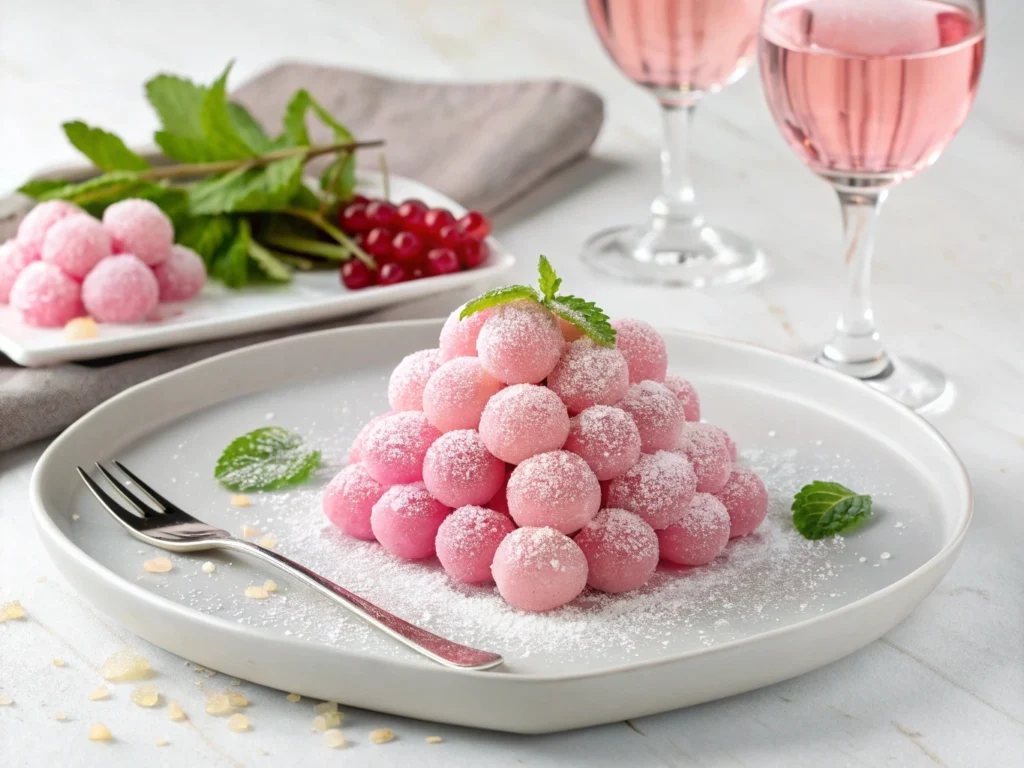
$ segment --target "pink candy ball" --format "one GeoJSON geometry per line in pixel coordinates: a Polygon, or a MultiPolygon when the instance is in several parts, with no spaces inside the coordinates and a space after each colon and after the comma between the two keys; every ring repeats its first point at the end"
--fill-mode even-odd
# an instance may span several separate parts
{"type": "Polygon", "coordinates": [[[583,337],[583,332],[576,326],[560,317],[556,317],[558,323],[564,339],[567,344],[583,337]]]}
{"type": "Polygon", "coordinates": [[[635,383],[647,380],[661,382],[666,378],[668,359],[665,343],[659,333],[649,324],[640,320],[627,318],[614,321],[611,325],[617,330],[616,346],[626,359],[628,365],[630,382],[635,383]]]}
{"type": "Polygon", "coordinates": [[[450,576],[460,582],[474,584],[492,582],[491,566],[496,552],[503,539],[517,528],[509,517],[493,510],[477,506],[463,506],[447,517],[438,530],[435,543],[437,556],[445,570],[450,576]]]}
{"type": "Polygon", "coordinates": [[[610,593],[628,592],[645,584],[656,569],[659,558],[658,536],[650,526],[637,515],[622,509],[603,509],[573,539],[583,552],[588,564],[588,585],[598,590],[610,593]]]}
{"type": "Polygon", "coordinates": [[[103,213],[103,225],[110,234],[115,253],[129,253],[135,255],[146,265],[154,266],[166,260],[170,255],[174,237],[173,225],[165,213],[152,201],[141,199],[128,199],[112,204],[103,213]]]}
{"type": "Polygon", "coordinates": [[[598,480],[582,458],[568,451],[552,451],[528,458],[516,467],[508,481],[507,498],[511,517],[520,526],[550,527],[567,534],[577,531],[594,518],[600,508],[601,492],[598,480]]]}
{"type": "Polygon", "coordinates": [[[724,488],[715,495],[723,503],[730,517],[730,537],[734,538],[752,533],[759,526],[766,516],[768,507],[768,496],[766,487],[758,475],[747,469],[738,467],[733,469],[724,488]]]}
{"type": "Polygon", "coordinates": [[[20,246],[17,241],[12,239],[0,245],[0,304],[8,303],[11,289],[17,277],[26,266],[36,260],[28,251],[20,246]]]}
{"type": "Polygon", "coordinates": [[[504,538],[496,551],[492,567],[492,573],[500,594],[509,604],[524,611],[541,612],[557,608],[573,600],[586,586],[588,568],[586,558],[577,544],[567,536],[551,528],[526,527],[517,529],[504,538]]]}
{"type": "Polygon", "coordinates": [[[486,405],[480,420],[479,432],[484,443],[492,454],[511,464],[517,464],[534,455],[562,448],[569,432],[570,422],[566,408],[558,396],[545,387],[526,384],[509,386],[495,394],[486,405]]]}
{"type": "Polygon", "coordinates": [[[692,383],[681,377],[669,374],[664,381],[664,385],[679,399],[683,406],[686,422],[698,422],[700,418],[700,405],[699,396],[692,383]]]}
{"type": "Polygon", "coordinates": [[[489,453],[475,430],[455,430],[442,435],[428,448],[423,465],[423,480],[430,493],[437,499],[449,507],[456,508],[468,505],[483,505],[494,497],[505,481],[505,463],[489,453]]]}
{"type": "Polygon", "coordinates": [[[624,509],[638,515],[656,530],[662,529],[681,518],[692,500],[696,486],[696,476],[688,461],[677,453],[660,451],[655,454],[644,454],[634,466],[621,476],[611,481],[608,492],[607,506],[624,509]]]}
{"type": "Polygon", "coordinates": [[[41,327],[61,327],[71,320],[85,314],[81,299],[82,290],[80,285],[56,266],[40,261],[33,261],[21,271],[11,288],[9,298],[10,305],[19,312],[23,322],[29,325],[41,327]]]}
{"type": "Polygon", "coordinates": [[[411,483],[422,480],[423,462],[428,449],[441,434],[427,420],[423,413],[414,410],[395,413],[380,420],[367,433],[361,445],[361,457],[367,471],[376,481],[386,486],[411,483]]]}
{"type": "Polygon", "coordinates": [[[484,323],[493,313],[493,309],[486,309],[473,314],[463,320],[458,319],[464,307],[460,306],[448,316],[440,333],[439,346],[443,362],[458,357],[473,357],[477,355],[477,340],[481,329],[484,323]]]}
{"type": "Polygon", "coordinates": [[[112,254],[110,237],[98,220],[86,214],[67,216],[50,227],[44,239],[41,254],[42,260],[57,266],[70,276],[80,281],[103,259],[112,254]]]}
{"type": "Polygon", "coordinates": [[[86,309],[93,318],[100,322],[117,323],[136,323],[144,320],[159,302],[159,285],[151,269],[133,254],[123,254],[103,259],[86,277],[82,285],[82,299],[86,309]]]}
{"type": "Polygon", "coordinates": [[[559,361],[564,347],[564,340],[554,315],[544,307],[529,300],[522,300],[498,306],[482,326],[477,341],[477,351],[484,369],[497,379],[507,384],[535,384],[544,380],[559,361]]]}
{"type": "Polygon", "coordinates": [[[504,385],[482,368],[479,359],[472,357],[459,357],[444,363],[429,378],[423,391],[423,410],[430,422],[442,432],[463,429],[475,429],[479,426],[482,412],[489,401],[504,385]]]}
{"type": "Polygon", "coordinates": [[[499,512],[505,515],[510,515],[507,498],[507,487],[508,481],[511,475],[511,471],[507,467],[505,475],[501,486],[492,498],[488,501],[486,506],[491,509],[499,512]]]}
{"type": "Polygon", "coordinates": [[[676,522],[657,532],[661,558],[673,563],[686,566],[700,566],[711,562],[723,551],[730,537],[730,517],[724,505],[715,497],[706,493],[697,493],[682,517],[676,522]]]}
{"type": "Polygon", "coordinates": [[[724,431],[712,425],[699,423],[687,423],[684,429],[680,441],[678,450],[689,459],[697,478],[697,492],[715,494],[724,487],[729,478],[732,467],[732,460],[724,431]]]}
{"type": "Polygon", "coordinates": [[[373,535],[388,552],[404,560],[419,560],[433,555],[435,551],[435,540],[440,526],[451,510],[440,502],[432,498],[422,482],[396,485],[388,489],[373,506],[370,521],[373,535]]]}
{"type": "Polygon", "coordinates": [[[391,374],[388,386],[388,398],[391,408],[396,411],[423,411],[423,392],[429,378],[442,364],[441,354],[439,349],[428,349],[411,353],[403,358],[391,374]]]}
{"type": "Polygon", "coordinates": [[[636,424],[640,434],[642,449],[645,453],[653,453],[660,450],[670,450],[677,447],[685,420],[683,405],[665,386],[654,381],[646,380],[630,386],[626,394],[616,405],[630,415],[636,424]]]}
{"type": "Polygon", "coordinates": [[[160,301],[167,302],[187,301],[199,293],[205,284],[207,276],[206,267],[201,257],[193,250],[181,245],[173,245],[166,260],[156,265],[153,270],[158,282],[160,301]]]}
{"type": "Polygon", "coordinates": [[[547,377],[547,386],[561,398],[570,413],[575,414],[593,405],[611,405],[622,399],[629,387],[629,372],[625,359],[617,349],[601,346],[589,338],[582,338],[569,344],[567,350],[547,377]]]}
{"type": "Polygon", "coordinates": [[[633,419],[624,411],[616,407],[604,405],[595,405],[583,411],[571,419],[569,433],[563,448],[578,455],[585,460],[600,481],[611,480],[627,471],[639,460],[641,453],[640,434],[633,419]]]}
{"type": "Polygon", "coordinates": [[[325,488],[322,498],[322,507],[325,514],[330,521],[348,535],[363,540],[375,540],[370,521],[372,508],[385,492],[385,488],[372,478],[361,464],[352,464],[339,472],[325,488]]]}
{"type": "Polygon", "coordinates": [[[370,431],[378,422],[387,417],[393,415],[396,411],[389,411],[373,417],[373,418],[362,427],[351,445],[348,455],[348,461],[351,465],[362,460],[362,446],[366,437],[370,431]]]}
{"type": "Polygon", "coordinates": [[[43,244],[47,233],[52,226],[67,216],[84,214],[83,210],[77,206],[61,200],[51,200],[39,204],[32,208],[20,222],[17,233],[17,239],[20,246],[33,261],[41,258],[43,244]]]}

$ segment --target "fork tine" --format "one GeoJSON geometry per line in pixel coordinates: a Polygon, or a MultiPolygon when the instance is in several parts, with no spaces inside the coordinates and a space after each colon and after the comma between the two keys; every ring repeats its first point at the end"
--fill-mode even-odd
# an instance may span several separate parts
{"type": "Polygon", "coordinates": [[[143,502],[134,495],[110,472],[98,462],[95,462],[96,467],[124,500],[128,502],[142,517],[147,518],[159,512],[143,502]]]}
{"type": "Polygon", "coordinates": [[[175,505],[141,480],[139,477],[132,472],[123,464],[116,460],[112,461],[133,483],[143,493],[155,504],[163,508],[162,511],[166,512],[175,511],[180,511],[175,505]]]}
{"type": "Polygon", "coordinates": [[[93,495],[106,510],[121,523],[133,529],[138,526],[140,518],[136,515],[122,507],[107,494],[89,475],[82,467],[78,466],[77,470],[81,478],[93,495]]]}

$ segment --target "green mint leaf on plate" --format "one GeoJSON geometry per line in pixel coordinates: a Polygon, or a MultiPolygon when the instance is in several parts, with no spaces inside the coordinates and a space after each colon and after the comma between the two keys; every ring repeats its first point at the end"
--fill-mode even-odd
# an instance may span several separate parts
{"type": "Polygon", "coordinates": [[[259,271],[259,276],[271,282],[278,283],[290,282],[292,278],[292,272],[284,262],[279,259],[277,255],[254,240],[250,238],[248,245],[248,254],[259,271]]]}
{"type": "Polygon", "coordinates": [[[99,128],[91,127],[80,121],[63,123],[63,128],[70,143],[81,152],[99,168],[104,171],[140,171],[148,169],[150,165],[145,159],[127,147],[123,141],[115,135],[99,128]]]}
{"type": "Polygon", "coordinates": [[[246,168],[242,166],[222,175],[209,177],[196,183],[191,189],[189,194],[190,210],[193,215],[212,215],[226,213],[253,212],[268,212],[286,208],[301,186],[304,158],[300,155],[272,162],[261,168],[246,168]]]}
{"type": "Polygon", "coordinates": [[[44,196],[62,188],[71,186],[74,183],[67,180],[55,179],[32,179],[18,187],[17,192],[22,194],[39,200],[46,199],[44,196]]]}
{"type": "Polygon", "coordinates": [[[541,299],[536,290],[529,286],[517,285],[510,285],[497,288],[483,294],[465,305],[460,314],[460,321],[476,313],[489,308],[523,299],[534,301],[540,303],[541,299]]]}
{"type": "Polygon", "coordinates": [[[311,142],[306,121],[306,115],[309,110],[313,111],[324,125],[331,129],[336,142],[349,142],[354,140],[351,132],[332,115],[304,89],[296,92],[286,106],[283,120],[284,134],[275,142],[284,146],[309,146],[311,142]]]}
{"type": "Polygon", "coordinates": [[[273,141],[269,137],[260,123],[250,114],[246,108],[236,102],[228,102],[228,115],[237,135],[242,138],[246,145],[255,152],[261,154],[271,151],[274,147],[273,141]]]}
{"type": "Polygon", "coordinates": [[[205,93],[199,115],[200,124],[202,128],[202,137],[216,160],[230,160],[251,157],[256,154],[239,133],[231,116],[227,94],[227,81],[233,61],[205,93]]]}
{"type": "Polygon", "coordinates": [[[176,238],[179,243],[194,250],[206,263],[208,267],[212,264],[216,257],[233,239],[236,233],[235,223],[227,215],[192,217],[183,227],[176,229],[176,238]]]}
{"type": "Polygon", "coordinates": [[[609,318],[605,312],[594,303],[572,295],[558,296],[544,302],[545,306],[559,317],[575,326],[591,339],[602,346],[611,347],[616,344],[616,332],[609,322],[609,318]]]}
{"type": "Polygon", "coordinates": [[[320,467],[321,453],[305,445],[302,437],[293,431],[280,427],[263,427],[231,441],[216,463],[215,476],[225,487],[236,492],[277,489],[305,482],[320,467]]]}
{"type": "Polygon", "coordinates": [[[209,271],[211,275],[221,281],[229,288],[239,289],[247,285],[249,274],[249,251],[252,239],[250,226],[247,220],[241,218],[232,229],[231,239],[222,247],[209,265],[209,271]]]}
{"type": "Polygon", "coordinates": [[[198,140],[203,139],[203,128],[199,115],[208,89],[185,78],[161,73],[144,84],[147,98],[156,112],[164,132],[178,136],[198,140]]]}
{"type": "Polygon", "coordinates": [[[836,482],[815,481],[805,486],[796,494],[792,507],[794,527],[806,538],[816,540],[837,534],[854,526],[871,515],[872,509],[872,498],[868,495],[858,494],[836,482]]]}
{"type": "Polygon", "coordinates": [[[541,255],[538,262],[539,278],[539,287],[545,302],[550,301],[554,298],[562,282],[546,257],[541,255]]]}

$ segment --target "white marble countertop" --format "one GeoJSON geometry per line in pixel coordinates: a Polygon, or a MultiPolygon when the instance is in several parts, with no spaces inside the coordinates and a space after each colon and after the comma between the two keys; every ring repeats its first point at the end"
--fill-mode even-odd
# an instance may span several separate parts
{"type": "MultiPolygon", "coordinates": [[[[18,598],[31,616],[18,633],[0,631],[0,688],[17,702],[0,710],[0,760],[5,766],[270,765],[489,765],[968,766],[1016,764],[1024,748],[1024,537],[1024,364],[1021,180],[1024,176],[1024,100],[1020,100],[1024,6],[993,1],[987,65],[977,103],[964,130],[936,167],[894,193],[883,216],[874,286],[877,314],[892,346],[939,364],[957,385],[958,397],[952,409],[931,419],[959,451],[975,483],[978,510],[962,554],[947,578],[904,624],[857,654],[816,672],[748,694],[686,710],[561,735],[518,737],[411,721],[369,712],[347,711],[346,734],[355,744],[331,755],[308,732],[311,709],[288,704],[281,693],[243,682],[255,730],[240,736],[201,712],[201,697],[183,660],[130,638],[80,599],[46,558],[29,521],[28,479],[42,443],[0,456],[0,601],[18,598]],[[100,683],[97,666],[125,642],[137,643],[159,672],[159,687],[197,713],[185,727],[129,704],[123,685],[103,707],[119,741],[107,746],[86,742],[87,726],[95,719],[87,694],[100,683]],[[387,746],[370,745],[368,732],[390,726],[400,738],[387,746]],[[164,736],[171,744],[158,750],[153,739],[164,736]],[[424,744],[435,733],[444,744],[424,744]]],[[[796,352],[822,339],[832,321],[840,275],[838,211],[830,192],[787,152],[770,120],[755,75],[706,103],[697,121],[693,172],[708,213],[757,239],[771,258],[773,274],[756,288],[710,295],[637,288],[598,281],[576,259],[581,240],[598,228],[642,215],[656,184],[658,125],[655,104],[618,74],[600,50],[578,1],[462,0],[343,2],[241,0],[116,3],[0,0],[0,188],[12,188],[37,167],[73,156],[57,126],[72,116],[113,128],[131,140],[143,142],[153,127],[139,84],[158,69],[209,79],[233,56],[240,79],[282,58],[299,57],[412,77],[489,79],[558,76],[587,83],[607,98],[607,124],[593,155],[502,214],[496,222],[504,242],[518,255],[549,254],[577,292],[590,296],[615,315],[642,311],[663,325],[708,331],[796,352]]],[[[451,308],[451,297],[401,308],[386,317],[439,315],[451,308]]]]}

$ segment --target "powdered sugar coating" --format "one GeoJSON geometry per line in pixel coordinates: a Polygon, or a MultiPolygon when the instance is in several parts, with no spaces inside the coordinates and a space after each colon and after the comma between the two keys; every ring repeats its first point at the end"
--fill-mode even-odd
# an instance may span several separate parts
{"type": "Polygon", "coordinates": [[[577,531],[589,522],[597,513],[600,508],[601,494],[598,480],[582,458],[570,452],[558,450],[540,454],[527,459],[517,466],[508,481],[507,497],[510,514],[518,526],[550,527],[567,534],[577,531]]]}
{"type": "Polygon", "coordinates": [[[405,411],[392,414],[374,424],[363,440],[361,447],[361,459],[371,477],[386,486],[411,483],[422,480],[422,467],[427,450],[441,434],[427,420],[422,412],[405,411]]]}
{"type": "Polygon", "coordinates": [[[146,265],[154,266],[169,258],[174,238],[173,225],[165,213],[152,201],[134,198],[120,201],[106,208],[103,215],[103,225],[110,234],[114,253],[130,253],[136,256],[146,265]]]}
{"type": "Polygon", "coordinates": [[[388,411],[371,418],[361,429],[354,440],[349,450],[347,460],[351,464],[361,461],[362,455],[362,446],[366,437],[370,431],[378,422],[387,417],[393,415],[396,411],[388,411]]]}
{"type": "Polygon", "coordinates": [[[19,312],[23,323],[39,327],[61,327],[71,320],[85,314],[81,299],[81,285],[54,265],[39,261],[34,261],[23,268],[12,285],[9,296],[10,305],[19,312]]]}
{"type": "Polygon", "coordinates": [[[474,357],[460,357],[445,362],[431,374],[423,390],[423,409],[429,421],[438,429],[443,432],[461,429],[476,429],[479,425],[482,413],[489,400],[504,386],[483,368],[479,359],[474,357]]]}
{"type": "Polygon", "coordinates": [[[103,259],[86,277],[82,284],[82,300],[88,312],[96,321],[114,323],[137,323],[145,319],[156,306],[159,300],[159,285],[151,269],[136,256],[129,254],[122,254],[103,259]]]}
{"type": "Polygon", "coordinates": [[[437,499],[449,507],[456,508],[468,505],[481,505],[491,500],[505,482],[505,463],[488,452],[476,430],[455,430],[442,435],[428,448],[423,465],[423,480],[430,493],[437,499]]]}
{"type": "Polygon", "coordinates": [[[636,424],[640,434],[642,449],[645,453],[653,453],[660,450],[670,450],[677,447],[685,420],[682,403],[662,384],[649,380],[645,380],[630,386],[626,394],[616,405],[630,415],[636,424]]]}
{"type": "Polygon", "coordinates": [[[438,531],[435,544],[437,556],[445,570],[450,576],[460,582],[473,584],[493,581],[491,567],[495,554],[503,539],[515,530],[515,525],[509,517],[496,511],[478,506],[463,506],[447,517],[442,523],[438,531]]]}
{"type": "Polygon", "coordinates": [[[396,411],[412,410],[417,411],[423,410],[423,392],[430,377],[443,363],[440,349],[427,349],[414,352],[404,357],[391,374],[388,386],[388,400],[391,408],[396,411]]]}
{"type": "Polygon", "coordinates": [[[654,454],[644,454],[631,469],[610,483],[607,502],[608,507],[625,509],[638,515],[657,531],[680,519],[692,500],[696,487],[696,476],[688,461],[682,456],[674,452],[660,451],[654,454]]]}
{"type": "Polygon", "coordinates": [[[697,493],[680,519],[657,533],[661,558],[679,565],[690,566],[700,566],[711,562],[722,552],[730,538],[730,517],[724,505],[713,495],[706,493],[697,493]]]}
{"type": "Polygon", "coordinates": [[[370,523],[372,508],[385,492],[386,488],[373,479],[362,464],[352,464],[341,470],[325,488],[322,499],[322,510],[330,521],[348,535],[363,540],[375,540],[370,523]]]}
{"type": "Polygon", "coordinates": [[[16,240],[12,239],[0,245],[0,304],[8,303],[11,289],[17,277],[26,266],[36,260],[29,252],[18,244],[16,240]]]}
{"type": "Polygon", "coordinates": [[[724,432],[711,424],[698,423],[687,423],[683,430],[678,450],[689,459],[697,477],[697,492],[715,494],[724,487],[729,478],[733,463],[724,432]]]}
{"type": "Polygon", "coordinates": [[[698,392],[691,382],[684,378],[676,375],[669,375],[665,377],[664,384],[680,401],[683,405],[686,422],[698,422],[700,418],[700,402],[698,392]]]}
{"type": "Polygon", "coordinates": [[[517,464],[534,455],[561,448],[569,434],[570,420],[565,406],[557,395],[545,387],[528,384],[508,386],[493,396],[487,404],[481,417],[479,431],[484,443],[492,454],[511,464],[517,464]]]}
{"type": "Polygon", "coordinates": [[[112,250],[110,237],[98,220],[86,214],[77,214],[64,217],[50,227],[43,241],[41,252],[42,260],[57,266],[70,276],[80,281],[103,259],[111,255],[112,250]]]}
{"type": "Polygon", "coordinates": [[[581,338],[568,345],[565,353],[547,377],[547,386],[560,397],[572,415],[594,405],[611,405],[622,399],[629,387],[629,372],[625,359],[617,349],[601,346],[589,338],[581,338]]]}
{"type": "Polygon", "coordinates": [[[627,471],[639,460],[641,453],[640,434],[632,417],[620,408],[604,405],[596,405],[586,409],[571,419],[569,433],[563,448],[578,455],[585,460],[600,481],[611,480],[627,471]]]}
{"type": "Polygon", "coordinates": [[[160,301],[167,302],[177,302],[190,300],[200,292],[205,284],[207,276],[205,263],[197,253],[188,247],[174,244],[167,259],[152,268],[158,282],[160,301]]]}
{"type": "Polygon", "coordinates": [[[636,514],[621,509],[611,508],[602,510],[573,539],[583,552],[588,564],[588,585],[603,592],[618,593],[630,591],[644,585],[656,569],[659,558],[659,548],[658,537],[650,526],[636,514]]]}
{"type": "Polygon", "coordinates": [[[541,305],[527,299],[497,306],[493,314],[484,322],[477,340],[477,352],[484,369],[505,384],[535,384],[544,380],[559,361],[564,347],[564,340],[554,315],[541,305]]]}
{"type": "Polygon", "coordinates": [[[492,573],[500,594],[509,604],[524,611],[541,612],[557,608],[571,601],[580,594],[586,585],[588,568],[586,558],[577,544],[567,536],[551,528],[523,527],[507,535],[497,549],[492,566],[492,573]]]}
{"type": "Polygon", "coordinates": [[[53,200],[40,203],[31,209],[19,223],[17,234],[17,240],[20,246],[33,261],[40,259],[44,240],[47,233],[54,224],[67,217],[85,213],[82,209],[75,205],[61,200],[53,200]]]}
{"type": "Polygon", "coordinates": [[[477,312],[462,320],[459,317],[465,305],[454,310],[446,320],[440,334],[439,347],[443,361],[465,356],[472,357],[477,356],[477,340],[481,329],[484,323],[493,313],[493,309],[487,309],[477,312]]]}
{"type": "Polygon", "coordinates": [[[736,466],[732,471],[724,488],[716,494],[727,510],[731,521],[730,538],[748,535],[757,529],[766,516],[768,507],[768,495],[766,487],[760,477],[751,470],[736,466]]]}
{"type": "Polygon", "coordinates": [[[373,506],[370,519],[372,531],[375,537],[388,552],[404,560],[419,560],[433,555],[435,551],[435,541],[439,527],[452,510],[430,496],[423,482],[396,485],[388,489],[373,506]]]}
{"type": "Polygon", "coordinates": [[[636,319],[625,318],[614,321],[612,325],[617,331],[616,346],[627,361],[631,384],[647,380],[663,382],[666,376],[668,361],[667,349],[661,336],[649,323],[636,319]]]}

